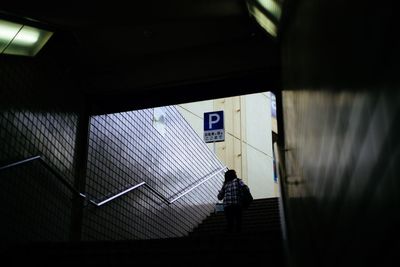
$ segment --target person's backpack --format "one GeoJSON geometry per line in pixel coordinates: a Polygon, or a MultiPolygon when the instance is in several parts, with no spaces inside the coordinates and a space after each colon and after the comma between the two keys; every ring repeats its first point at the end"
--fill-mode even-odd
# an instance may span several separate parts
{"type": "Polygon", "coordinates": [[[252,202],[253,200],[253,198],[251,194],[250,190],[248,186],[242,182],[239,182],[240,193],[240,197],[241,203],[243,208],[247,209],[252,202]]]}

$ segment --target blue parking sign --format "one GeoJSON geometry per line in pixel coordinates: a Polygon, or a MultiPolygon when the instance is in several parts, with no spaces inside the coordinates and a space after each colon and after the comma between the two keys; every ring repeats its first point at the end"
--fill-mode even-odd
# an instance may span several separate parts
{"type": "Polygon", "coordinates": [[[224,115],[223,111],[217,111],[213,112],[208,112],[204,113],[204,140],[206,143],[211,142],[217,142],[224,141],[224,115]]]}

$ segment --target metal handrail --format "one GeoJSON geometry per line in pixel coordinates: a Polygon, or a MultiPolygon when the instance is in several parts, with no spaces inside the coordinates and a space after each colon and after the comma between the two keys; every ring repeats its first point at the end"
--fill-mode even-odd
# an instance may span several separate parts
{"type": "Polygon", "coordinates": [[[142,182],[131,187],[115,195],[100,202],[97,202],[90,200],[90,202],[98,207],[99,207],[131,191],[143,186],[147,188],[167,204],[169,205],[172,204],[201,185],[209,180],[222,171],[227,169],[227,167],[224,167],[217,170],[206,176],[207,178],[198,183],[194,186],[180,194],[176,197],[171,200],[170,200],[164,196],[152,187],[145,182],[142,182]]]}
{"type": "Polygon", "coordinates": [[[93,200],[89,200],[90,202],[91,203],[98,207],[99,207],[121,196],[141,186],[145,184],[145,182],[142,182],[125,190],[115,195],[100,202],[96,202],[93,200]]]}
{"type": "Polygon", "coordinates": [[[30,157],[19,161],[8,164],[4,166],[2,166],[0,167],[0,171],[10,168],[25,164],[26,163],[39,159],[42,156],[38,155],[36,156],[30,157]]]}
{"type": "Polygon", "coordinates": [[[35,156],[29,157],[25,159],[21,160],[2,166],[0,166],[0,171],[1,171],[15,167],[29,163],[33,161],[38,160],[54,175],[57,177],[60,182],[72,192],[77,195],[83,198],[86,198],[86,196],[73,187],[65,178],[56,171],[45,161],[43,159],[41,155],[37,155],[35,156]]]}
{"type": "Polygon", "coordinates": [[[88,199],[87,196],[76,189],[62,176],[56,171],[46,162],[43,160],[41,155],[37,155],[19,161],[2,166],[0,166],[0,171],[32,162],[33,161],[38,160],[51,172],[69,189],[75,194],[79,196],[88,200],[89,202],[97,207],[99,207],[109,202],[126,194],[131,191],[143,186],[147,188],[167,204],[170,205],[192,191],[196,188],[209,180],[222,171],[228,168],[225,166],[217,170],[206,176],[206,178],[198,183],[194,186],[180,194],[176,197],[171,200],[165,197],[155,189],[149,185],[145,182],[142,182],[131,187],[121,192],[102,201],[98,202],[88,199]]]}
{"type": "Polygon", "coordinates": [[[281,151],[286,151],[280,149],[277,143],[274,143],[274,149],[275,159],[277,166],[277,172],[279,181],[280,195],[279,201],[280,205],[279,204],[280,214],[282,235],[284,248],[287,259],[290,259],[289,238],[288,234],[287,215],[287,204],[285,182],[287,178],[287,175],[285,163],[282,158],[281,151]]]}

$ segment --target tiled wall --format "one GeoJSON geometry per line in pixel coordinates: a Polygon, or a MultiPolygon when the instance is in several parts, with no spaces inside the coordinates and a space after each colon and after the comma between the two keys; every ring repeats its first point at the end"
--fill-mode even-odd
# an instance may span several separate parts
{"type": "MultiPolygon", "coordinates": [[[[187,123],[174,106],[163,107],[165,114],[165,135],[160,134],[153,126],[153,109],[148,109],[109,115],[96,116],[91,119],[87,184],[87,195],[92,199],[99,201],[103,200],[143,181],[147,183],[164,196],[171,200],[209,174],[223,167],[210,150],[187,123]]],[[[223,181],[223,171],[187,195],[170,205],[166,204],[146,188],[142,187],[100,207],[88,207],[85,212],[84,227],[84,239],[105,239],[158,238],[184,236],[212,211],[216,200],[216,194],[223,181]]]]}
{"type": "MultiPolygon", "coordinates": [[[[60,100],[61,95],[44,93],[50,90],[59,90],[65,85],[68,89],[69,83],[59,84],[57,80],[63,70],[55,66],[56,62],[1,56],[0,71],[0,161],[1,165],[32,156],[39,155],[56,171],[72,183],[74,174],[75,139],[78,115],[78,109],[69,104],[67,97],[60,100]]],[[[40,161],[37,160],[25,165],[9,169],[0,172],[0,226],[0,238],[1,242],[16,241],[41,240],[68,240],[70,231],[71,203],[71,194],[40,161]]]]}

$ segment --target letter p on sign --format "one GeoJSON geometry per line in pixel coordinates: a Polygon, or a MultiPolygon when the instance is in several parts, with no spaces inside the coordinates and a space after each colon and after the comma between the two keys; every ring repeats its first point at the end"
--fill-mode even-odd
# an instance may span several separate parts
{"type": "Polygon", "coordinates": [[[209,115],[209,125],[208,129],[213,129],[213,124],[214,124],[218,123],[220,119],[220,115],[217,113],[213,113],[209,115]]]}

